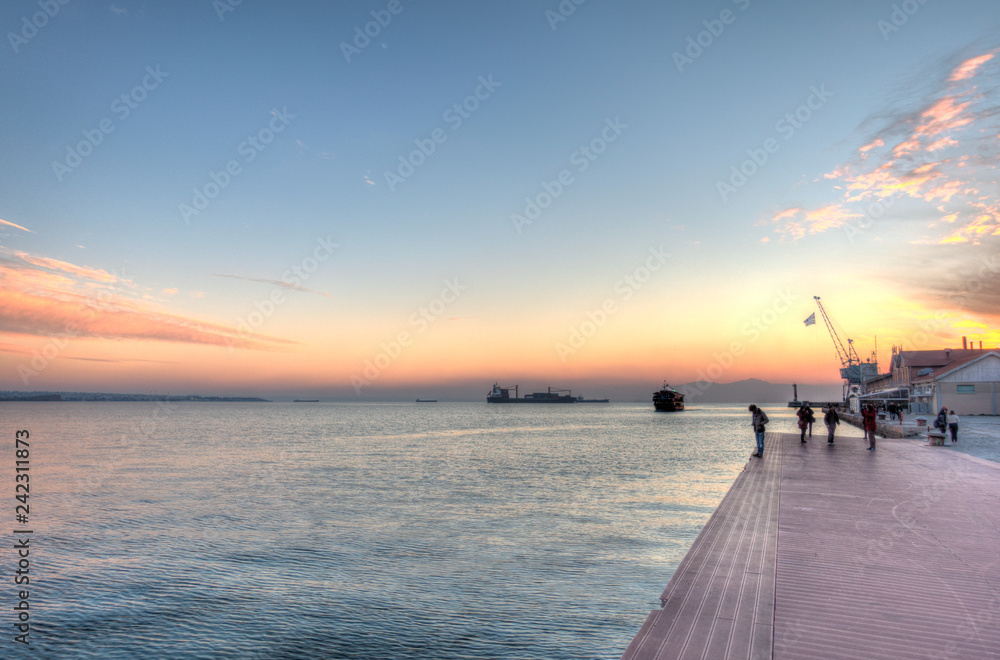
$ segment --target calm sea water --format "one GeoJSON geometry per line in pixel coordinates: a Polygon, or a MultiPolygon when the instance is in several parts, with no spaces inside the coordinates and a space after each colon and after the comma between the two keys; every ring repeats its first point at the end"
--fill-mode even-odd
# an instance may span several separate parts
{"type": "MultiPolygon", "coordinates": [[[[73,658],[619,658],[701,528],[746,462],[753,445],[746,406],[702,406],[675,414],[654,412],[650,404],[507,406],[472,403],[407,404],[11,403],[0,406],[8,503],[2,548],[2,657],[73,658]],[[31,653],[13,642],[15,590],[13,442],[15,429],[30,430],[31,653]]],[[[767,411],[775,421],[791,414],[777,407],[767,411]]]]}

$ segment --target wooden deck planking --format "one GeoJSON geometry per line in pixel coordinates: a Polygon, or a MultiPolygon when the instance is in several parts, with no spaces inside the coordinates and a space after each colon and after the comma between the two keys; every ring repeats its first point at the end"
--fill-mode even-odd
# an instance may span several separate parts
{"type": "Polygon", "coordinates": [[[876,452],[864,451],[861,441],[846,441],[835,447],[797,447],[785,440],[780,495],[774,657],[782,659],[826,657],[917,658],[939,657],[1000,658],[1000,531],[996,514],[1000,500],[1000,466],[975,462],[944,448],[926,447],[913,440],[879,440],[876,452]],[[975,622],[980,613],[988,615],[971,628],[966,626],[970,614],[975,622]]]}
{"type": "Polygon", "coordinates": [[[862,438],[842,436],[832,448],[821,435],[802,446],[797,434],[768,434],[764,460],[752,459],[706,525],[661,596],[664,608],[651,613],[622,657],[626,659],[721,658],[1000,658],[1000,466],[909,440],[879,440],[876,452],[867,452],[862,438]]]}
{"type": "Polygon", "coordinates": [[[651,614],[623,657],[636,660],[651,658],[704,658],[751,657],[751,649],[761,649],[762,640],[766,641],[767,655],[754,657],[770,657],[770,624],[764,636],[755,626],[759,591],[763,585],[771,592],[765,595],[766,602],[773,598],[773,563],[766,562],[768,547],[773,546],[777,528],[777,488],[781,453],[765,450],[764,461],[754,459],[761,469],[749,469],[741,473],[684,558],[661,596],[663,608],[651,614]],[[772,576],[763,580],[761,574],[768,569],[772,576]]]}

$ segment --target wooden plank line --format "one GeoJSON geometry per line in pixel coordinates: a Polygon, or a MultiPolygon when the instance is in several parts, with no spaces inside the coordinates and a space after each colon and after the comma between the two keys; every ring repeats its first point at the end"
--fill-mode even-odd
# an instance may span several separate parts
{"type": "MultiPolygon", "coordinates": [[[[720,645],[728,655],[739,612],[747,622],[739,627],[748,631],[742,645],[747,650],[733,657],[748,657],[754,644],[753,635],[755,608],[761,583],[761,565],[767,552],[765,546],[769,543],[773,498],[768,492],[768,481],[776,488],[777,479],[773,476],[780,464],[780,453],[776,444],[762,461],[753,459],[739,476],[681,563],[661,597],[663,609],[651,613],[623,657],[632,659],[647,658],[717,658],[720,645]],[[740,601],[748,601],[743,607],[739,607],[740,601]]],[[[768,594],[767,599],[773,601],[773,594],[768,594]]]]}

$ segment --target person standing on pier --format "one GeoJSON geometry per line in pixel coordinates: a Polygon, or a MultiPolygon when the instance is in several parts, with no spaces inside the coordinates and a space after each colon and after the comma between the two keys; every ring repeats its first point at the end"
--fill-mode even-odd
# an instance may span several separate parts
{"type": "Polygon", "coordinates": [[[798,427],[800,430],[800,439],[801,443],[806,443],[805,435],[808,425],[808,417],[806,413],[806,407],[804,406],[799,408],[796,414],[798,418],[798,427]]]}
{"type": "Polygon", "coordinates": [[[828,445],[833,445],[836,427],[840,423],[839,416],[835,410],[831,405],[827,410],[824,416],[824,422],[828,430],[828,445]]]}
{"type": "Polygon", "coordinates": [[[765,426],[769,421],[768,417],[764,411],[760,409],[754,404],[750,404],[749,410],[752,414],[752,426],[754,430],[757,448],[757,452],[752,456],[759,457],[763,457],[764,444],[765,426]]]}
{"type": "Polygon", "coordinates": [[[877,413],[873,405],[869,404],[862,409],[863,425],[865,435],[868,440],[870,445],[867,449],[873,451],[876,449],[876,440],[875,436],[877,420],[877,413]]]}
{"type": "Polygon", "coordinates": [[[810,405],[809,401],[805,401],[802,409],[804,413],[808,428],[808,436],[812,438],[812,426],[815,421],[815,417],[814,412],[810,405]]]}
{"type": "Polygon", "coordinates": [[[957,438],[959,422],[959,418],[953,409],[948,411],[947,418],[948,429],[950,430],[952,443],[957,443],[957,438]]]}

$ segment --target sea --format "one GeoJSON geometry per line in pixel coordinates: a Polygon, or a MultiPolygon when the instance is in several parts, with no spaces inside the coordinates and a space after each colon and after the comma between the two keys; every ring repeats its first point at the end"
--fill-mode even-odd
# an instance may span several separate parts
{"type": "MultiPolygon", "coordinates": [[[[755,449],[746,405],[695,405],[680,413],[655,413],[651,403],[524,405],[473,403],[283,403],[14,402],[0,404],[5,502],[0,529],[0,658],[162,658],[553,659],[618,658],[639,629],[686,552],[755,449]],[[26,518],[16,519],[15,485],[29,483],[26,518]],[[15,585],[19,569],[30,583],[15,585]],[[14,447],[18,431],[28,446],[14,447]]],[[[794,428],[791,412],[781,404],[765,407],[774,427],[794,428]]]]}

